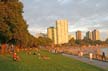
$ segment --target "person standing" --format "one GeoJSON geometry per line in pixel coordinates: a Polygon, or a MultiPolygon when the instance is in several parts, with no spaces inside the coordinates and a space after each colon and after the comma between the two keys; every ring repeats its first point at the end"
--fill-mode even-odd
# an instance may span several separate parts
{"type": "Polygon", "coordinates": [[[1,46],[1,54],[5,54],[6,52],[6,43],[3,43],[1,46]]]}
{"type": "Polygon", "coordinates": [[[81,58],[83,55],[83,51],[81,51],[80,54],[81,58]]]}
{"type": "Polygon", "coordinates": [[[91,62],[93,58],[93,53],[89,53],[89,58],[91,62]]]}
{"type": "Polygon", "coordinates": [[[105,51],[104,53],[103,51],[102,56],[102,61],[106,61],[105,51]]]}

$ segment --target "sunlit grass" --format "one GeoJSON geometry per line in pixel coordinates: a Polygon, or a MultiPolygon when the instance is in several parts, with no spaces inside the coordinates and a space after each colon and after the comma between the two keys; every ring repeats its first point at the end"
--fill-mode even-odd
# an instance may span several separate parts
{"type": "Polygon", "coordinates": [[[52,54],[46,51],[41,51],[40,54],[44,56],[48,56],[50,58],[47,60],[45,60],[41,58],[40,59],[38,55],[33,55],[33,53],[30,55],[28,55],[24,52],[19,53],[20,58],[21,56],[21,61],[17,62],[12,60],[12,57],[8,55],[6,56],[0,56],[0,71],[106,71],[102,69],[91,65],[89,65],[85,63],[83,63],[79,61],[63,56],[59,54],[52,54]]]}

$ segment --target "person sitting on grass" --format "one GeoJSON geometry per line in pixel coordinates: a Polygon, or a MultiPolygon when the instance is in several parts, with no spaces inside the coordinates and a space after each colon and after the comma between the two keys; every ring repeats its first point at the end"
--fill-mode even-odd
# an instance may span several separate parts
{"type": "Polygon", "coordinates": [[[36,52],[34,52],[33,55],[36,55],[36,52]]]}
{"type": "Polygon", "coordinates": [[[43,55],[39,57],[39,59],[48,60],[51,58],[45,55],[43,55]]]}
{"type": "Polygon", "coordinates": [[[20,61],[20,57],[17,55],[16,61],[20,61]]]}
{"type": "Polygon", "coordinates": [[[13,60],[16,61],[20,61],[20,58],[16,53],[15,51],[13,54],[13,60]]]}
{"type": "Polygon", "coordinates": [[[17,57],[16,53],[13,53],[13,60],[16,61],[17,57]]]}

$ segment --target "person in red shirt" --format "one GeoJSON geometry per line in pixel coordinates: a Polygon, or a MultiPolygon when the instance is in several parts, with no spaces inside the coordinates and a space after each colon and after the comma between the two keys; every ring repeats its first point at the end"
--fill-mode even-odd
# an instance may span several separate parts
{"type": "Polygon", "coordinates": [[[16,61],[17,59],[17,54],[15,53],[13,53],[13,60],[16,61]]]}

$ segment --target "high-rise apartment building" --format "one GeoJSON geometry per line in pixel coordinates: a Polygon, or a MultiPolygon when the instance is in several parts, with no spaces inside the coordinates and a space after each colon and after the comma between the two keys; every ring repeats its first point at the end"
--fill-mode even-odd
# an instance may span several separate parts
{"type": "Polygon", "coordinates": [[[88,31],[86,34],[86,38],[92,40],[92,32],[88,31]]]}
{"type": "Polygon", "coordinates": [[[47,30],[47,34],[48,38],[49,38],[54,42],[52,43],[57,44],[56,32],[56,28],[52,27],[49,27],[47,30]]]}
{"type": "Polygon", "coordinates": [[[57,40],[57,44],[61,44],[68,43],[68,21],[66,20],[57,20],[56,23],[56,30],[57,40]]]}
{"type": "Polygon", "coordinates": [[[55,44],[61,44],[68,43],[68,21],[66,20],[57,20],[56,23],[56,28],[52,27],[48,28],[47,31],[48,36],[54,43],[55,44]]]}
{"type": "Polygon", "coordinates": [[[92,38],[95,42],[95,40],[100,40],[100,34],[99,30],[94,30],[92,33],[92,38]]]}
{"type": "Polygon", "coordinates": [[[81,40],[82,38],[82,32],[81,31],[77,31],[76,34],[76,40],[81,40]]]}

